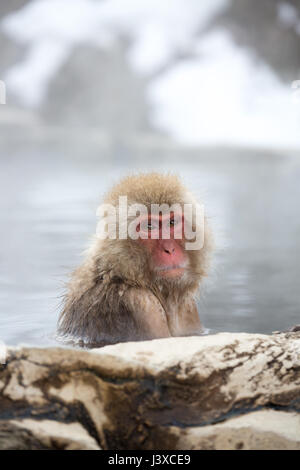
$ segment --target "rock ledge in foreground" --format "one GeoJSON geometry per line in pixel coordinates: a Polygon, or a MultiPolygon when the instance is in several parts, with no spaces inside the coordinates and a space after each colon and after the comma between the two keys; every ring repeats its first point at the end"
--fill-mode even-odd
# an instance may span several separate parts
{"type": "Polygon", "coordinates": [[[300,449],[300,332],[269,336],[243,333],[235,334],[226,333],[200,337],[171,338],[142,342],[124,343],[90,351],[55,348],[42,349],[32,348],[11,348],[7,360],[0,373],[0,449],[214,449],[300,449]]]}

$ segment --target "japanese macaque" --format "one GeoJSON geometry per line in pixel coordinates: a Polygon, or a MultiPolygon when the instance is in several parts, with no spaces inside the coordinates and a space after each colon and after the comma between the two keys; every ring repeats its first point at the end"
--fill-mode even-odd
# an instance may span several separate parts
{"type": "Polygon", "coordinates": [[[213,244],[213,238],[202,208],[176,176],[150,173],[127,177],[119,182],[104,198],[105,207],[115,207],[116,222],[115,226],[102,214],[102,232],[95,237],[83,263],[73,274],[65,297],[64,308],[59,318],[58,333],[79,340],[88,347],[97,347],[118,342],[147,340],[164,337],[198,335],[202,333],[202,328],[197,310],[195,299],[200,283],[208,272],[213,244]],[[120,209],[120,200],[127,203],[125,217],[128,233],[124,227],[124,207],[120,209]],[[135,236],[126,236],[132,228],[135,227],[135,236]],[[103,234],[103,227],[107,229],[106,238],[103,234]],[[133,213],[136,206],[138,211],[133,213]]]}

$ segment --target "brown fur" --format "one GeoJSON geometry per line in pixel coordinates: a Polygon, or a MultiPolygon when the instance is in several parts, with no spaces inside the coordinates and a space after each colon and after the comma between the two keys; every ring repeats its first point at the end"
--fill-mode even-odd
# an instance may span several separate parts
{"type": "MultiPolygon", "coordinates": [[[[95,238],[83,264],[73,273],[65,299],[65,305],[60,317],[58,329],[60,334],[82,339],[90,347],[125,341],[151,339],[161,337],[198,334],[202,331],[194,297],[201,281],[208,273],[210,255],[213,245],[211,233],[205,218],[205,240],[202,250],[186,251],[190,263],[188,272],[179,280],[156,279],[150,267],[150,261],[142,246],[136,241],[129,239],[103,240],[95,238]]],[[[164,175],[155,173],[126,177],[106,195],[104,202],[118,206],[118,195],[128,195],[128,205],[136,202],[144,204],[150,209],[151,203],[181,204],[194,202],[190,194],[176,176],[164,175]]]]}

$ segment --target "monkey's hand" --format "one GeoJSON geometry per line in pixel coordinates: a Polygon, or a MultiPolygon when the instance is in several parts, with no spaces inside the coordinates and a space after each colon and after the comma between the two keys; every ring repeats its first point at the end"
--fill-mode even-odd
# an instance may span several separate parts
{"type": "Polygon", "coordinates": [[[168,310],[167,314],[169,327],[171,332],[172,336],[194,336],[203,335],[203,329],[200,320],[198,312],[196,303],[193,297],[187,297],[179,304],[173,304],[168,310]]]}
{"type": "Polygon", "coordinates": [[[142,339],[151,339],[169,337],[171,336],[169,329],[166,315],[164,310],[158,299],[149,290],[132,287],[127,291],[123,300],[134,319],[140,335],[142,339]]]}

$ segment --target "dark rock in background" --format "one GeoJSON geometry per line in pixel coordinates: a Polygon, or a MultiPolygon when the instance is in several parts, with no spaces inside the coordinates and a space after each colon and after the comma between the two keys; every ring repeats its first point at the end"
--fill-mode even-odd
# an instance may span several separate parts
{"type": "Polygon", "coordinates": [[[48,123],[56,125],[71,126],[85,125],[91,127],[98,127],[107,131],[112,130],[117,134],[130,131],[144,131],[149,128],[148,116],[149,110],[147,103],[145,90],[146,82],[130,67],[126,56],[128,47],[126,39],[116,41],[113,47],[107,50],[85,45],[74,48],[66,63],[61,68],[57,76],[52,80],[48,94],[41,111],[43,116],[48,123]]]}
{"type": "Polygon", "coordinates": [[[237,44],[250,50],[260,59],[271,67],[276,74],[284,81],[290,82],[298,78],[300,69],[300,36],[292,26],[289,26],[280,21],[278,15],[278,8],[280,5],[287,4],[299,10],[300,4],[299,0],[288,0],[285,2],[278,0],[262,0],[258,2],[253,2],[253,0],[231,0],[231,4],[223,11],[216,15],[208,28],[223,27],[229,31],[237,44]]]}

